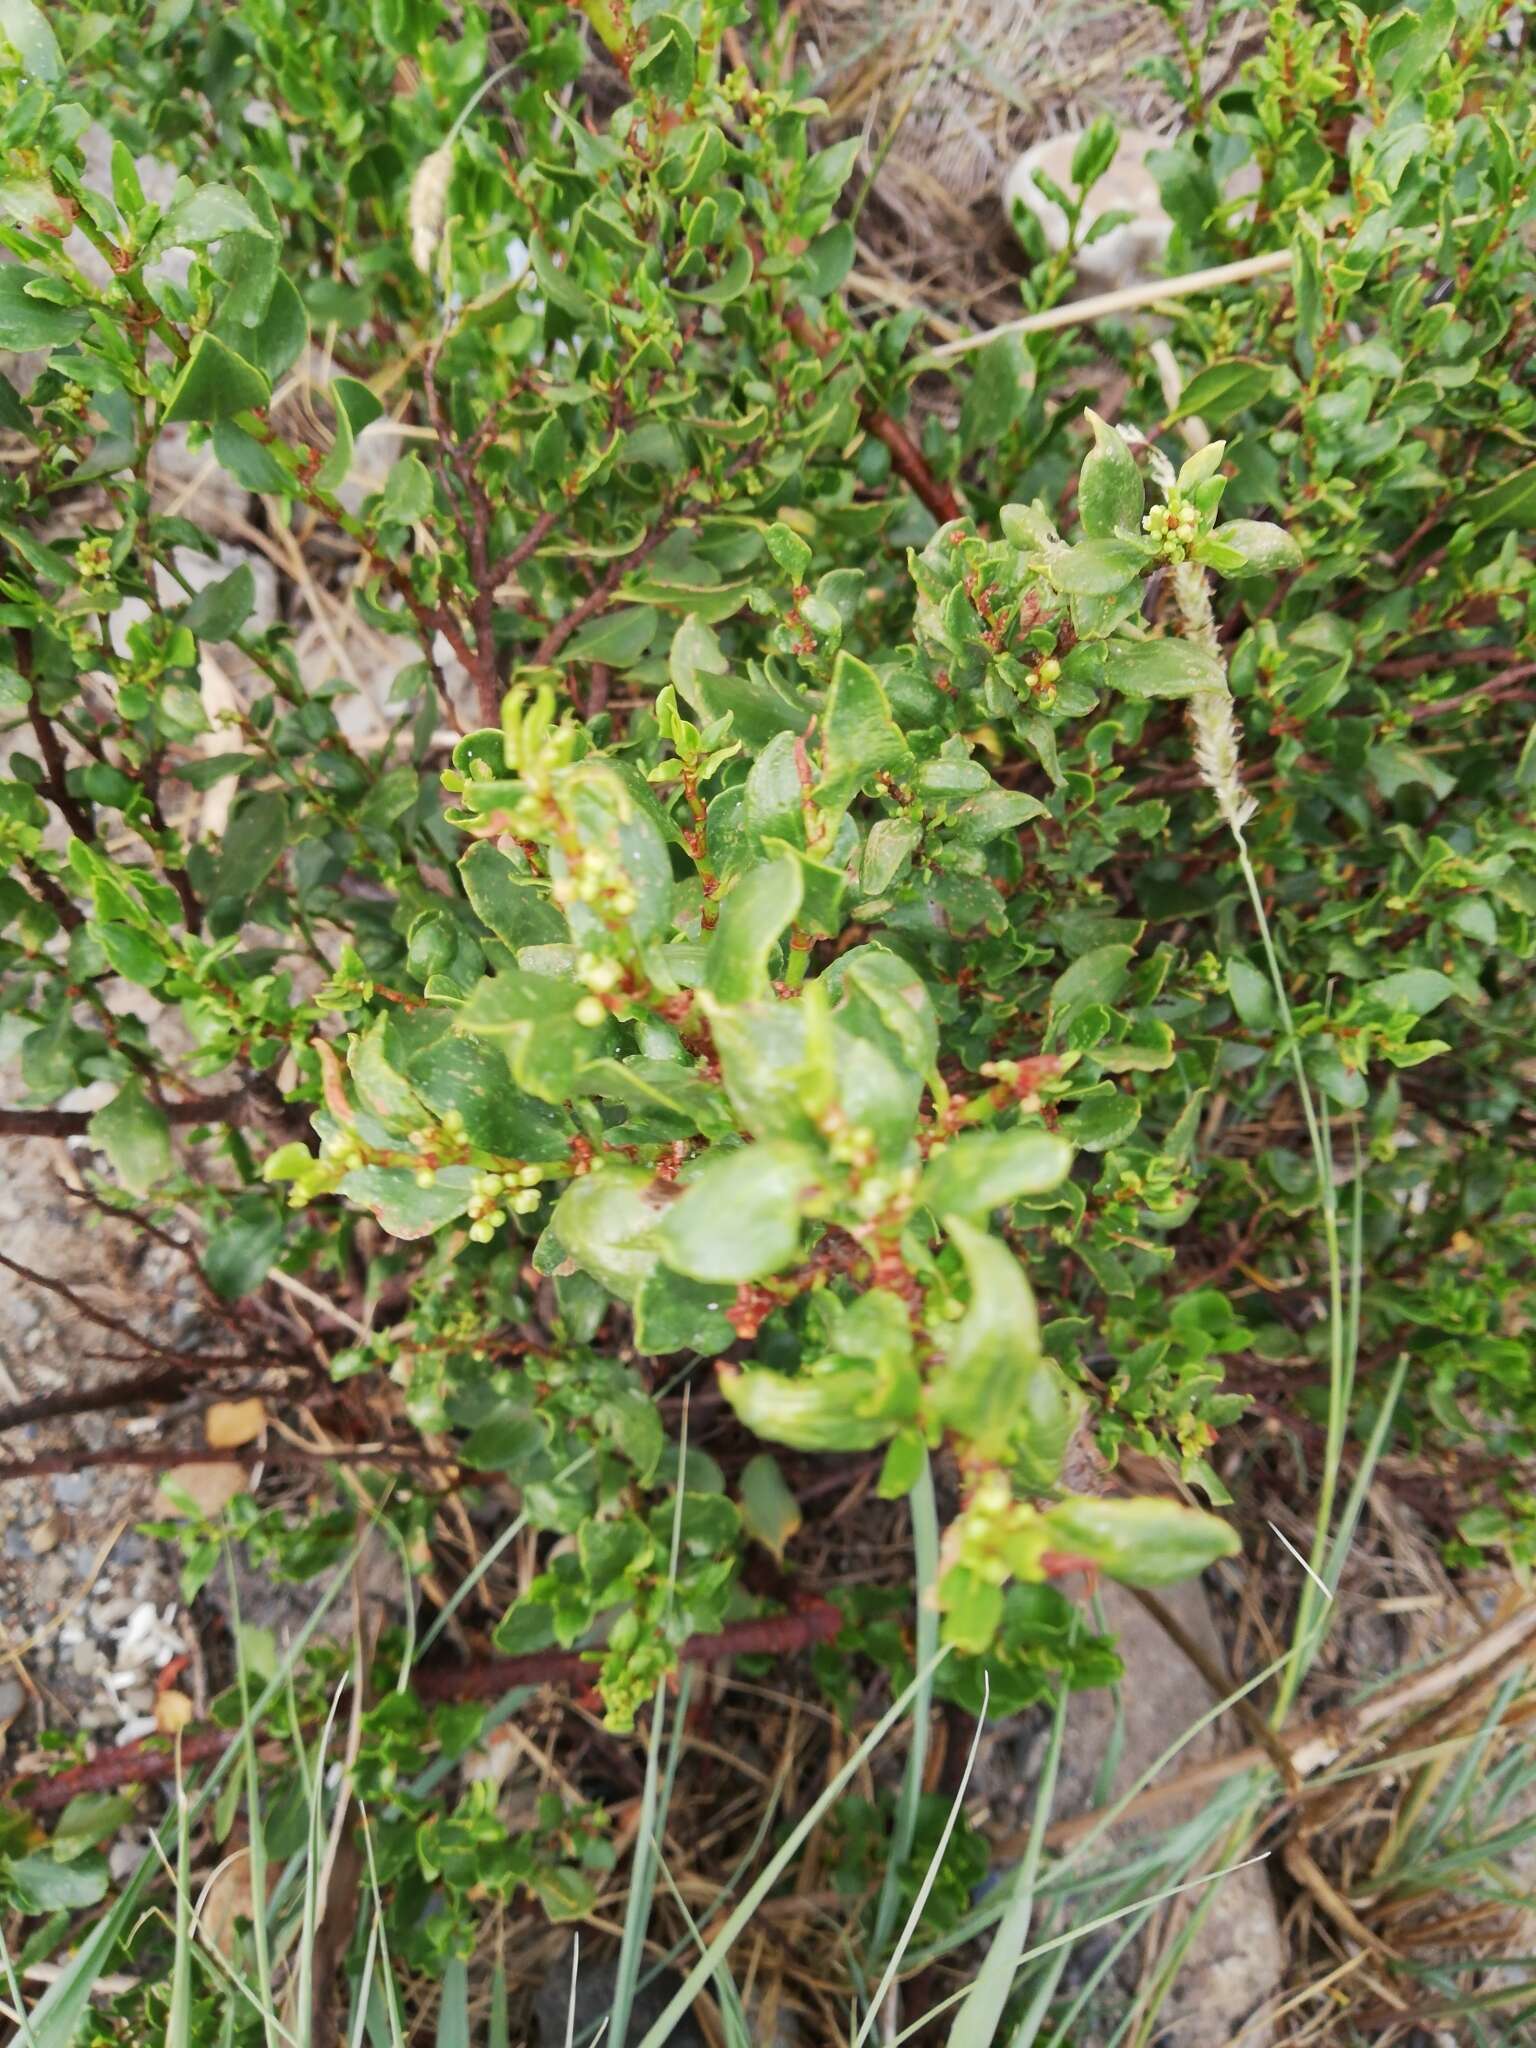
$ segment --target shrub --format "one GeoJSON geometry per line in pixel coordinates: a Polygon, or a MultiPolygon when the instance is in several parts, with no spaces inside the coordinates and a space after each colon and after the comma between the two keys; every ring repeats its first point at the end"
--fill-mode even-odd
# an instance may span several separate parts
{"type": "MultiPolygon", "coordinates": [[[[913,314],[861,325],[839,296],[857,247],[838,205],[858,143],[815,146],[816,105],[721,53],[735,6],[586,8],[604,63],[565,6],[524,5],[507,60],[484,13],[411,0],[287,9],[99,11],[53,28],[11,0],[0,343],[24,357],[3,405],[4,701],[19,740],[3,790],[5,1036],[31,1129],[83,1083],[115,1091],[88,1119],[111,1199],[151,1222],[196,1210],[209,1281],[233,1301],[281,1268],[329,1291],[360,1275],[378,1311],[329,1371],[395,1383],[410,1422],[563,1539],[497,1630],[505,1649],[592,1641],[611,1723],[628,1728],[691,1634],[752,1610],[740,1558],[785,1509],[783,1472],[683,1446],[667,1391],[716,1384],[748,1433],[786,1453],[879,1454],[886,1495],[921,1489],[941,1447],[956,1488],[934,1590],[955,1656],[1016,1663],[1068,1631],[1054,1664],[1090,1683],[1105,1667],[1058,1595],[1006,1596],[1086,1565],[1153,1586],[1235,1551],[1223,1434],[1258,1399],[1335,1471],[1401,1355],[1411,1362],[1398,1428],[1457,1462],[1441,1512],[1456,1555],[1532,1554],[1528,1115],[1532,679],[1531,118],[1493,6],[1270,8],[1266,47],[1158,161],[1178,268],[1289,249],[1289,270],[1177,303],[1167,377],[1128,328],[1007,334],[954,359],[916,355],[913,314]],[[249,565],[205,579],[218,545],[150,485],[181,431],[292,556],[322,542],[339,594],[403,653],[376,739],[357,740],[343,680],[301,671],[291,620],[259,626],[249,565]],[[388,426],[401,449],[377,492],[349,486],[360,439],[388,426]],[[239,708],[211,711],[198,671],[212,653],[251,679],[239,708]],[[234,792],[219,836],[198,831],[201,793],[234,792]],[[153,199],[146,158],[179,174],[153,199]]],[[[1070,257],[1025,286],[1038,311],[1066,288],[1070,257]]],[[[1081,161],[1083,222],[1112,134],[1081,161]]]]}

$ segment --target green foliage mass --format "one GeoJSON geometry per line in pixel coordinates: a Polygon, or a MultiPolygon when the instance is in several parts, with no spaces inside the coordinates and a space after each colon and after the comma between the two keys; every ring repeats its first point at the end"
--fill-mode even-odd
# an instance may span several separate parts
{"type": "MultiPolygon", "coordinates": [[[[627,1728],[689,1636],[753,1611],[742,1554],[775,1518],[706,1450],[681,1448],[676,1388],[715,1386],[795,1482],[824,1454],[877,1454],[892,1497],[943,1447],[957,1478],[938,1591],[957,1672],[1055,1670],[1097,1683],[1109,1667],[1048,1579],[1084,1565],[1155,1586],[1237,1550],[1221,1436],[1257,1398],[1312,1446],[1325,1421],[1317,1178],[1292,1084],[1299,1049],[1360,1250],[1360,1402],[1403,1352],[1413,1361],[1401,1428],[1466,1468],[1446,1518],[1454,1555],[1536,1554],[1536,1514],[1517,1474],[1536,1446],[1529,1312],[1532,827],[1532,115],[1493,5],[1267,7],[1265,47],[1157,160],[1178,268],[1289,249],[1288,274],[1182,302],[1169,335],[1179,390],[1126,327],[1002,336],[972,355],[924,362],[914,315],[857,320],[840,296],[856,247],[838,207],[859,145],[818,141],[818,106],[722,55],[730,0],[588,10],[608,58],[564,5],[521,4],[510,44],[480,9],[409,0],[265,1],[49,16],[7,0],[0,408],[0,705],[16,738],[0,793],[0,1038],[26,1108],[110,1081],[91,1126],[113,1196],[149,1218],[197,1211],[211,1285],[238,1300],[280,1267],[325,1291],[362,1269],[381,1312],[330,1371],[389,1376],[412,1423],[506,1486],[553,1546],[497,1634],[507,1650],[591,1643],[611,1723],[627,1728]],[[323,539],[356,612],[403,651],[380,739],[356,740],[346,680],[301,675],[291,622],[259,625],[251,569],[192,579],[216,544],[150,483],[183,436],[286,547],[323,539]],[[1240,882],[1232,823],[1243,830],[1284,963],[1281,1011],[1240,882]],[[212,709],[198,676],[209,655],[248,678],[240,710],[212,709]],[[355,488],[362,439],[397,450],[381,490],[355,488]],[[1160,1493],[1113,1471],[1124,1450],[1163,1463],[1160,1493]],[[222,831],[198,829],[207,791],[233,795],[222,831]],[[241,1105],[194,1122],[199,1093],[241,1105]]],[[[416,1887],[580,1888],[586,1821],[558,1880],[474,1795],[417,1832],[416,1887]]],[[[396,1698],[363,1753],[390,1796],[419,1727],[396,1698]]],[[[1066,289],[1070,252],[1025,285],[1035,311],[1066,289]]]]}

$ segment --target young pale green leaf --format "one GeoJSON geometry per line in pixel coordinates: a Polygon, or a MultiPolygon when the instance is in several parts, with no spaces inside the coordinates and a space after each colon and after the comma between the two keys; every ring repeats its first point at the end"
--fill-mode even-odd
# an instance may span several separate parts
{"type": "Polygon", "coordinates": [[[819,1205],[823,1195],[821,1168],[814,1154],[804,1147],[784,1140],[769,1140],[711,1157],[661,1222],[657,1238],[664,1260],[676,1270],[697,1280],[742,1283],[763,1279],[789,1263],[800,1247],[802,1217],[819,1205]]]}
{"type": "Polygon", "coordinates": [[[757,1366],[717,1368],[721,1390],[740,1421],[763,1439],[801,1450],[855,1451],[877,1448],[914,1417],[918,1400],[919,1378],[909,1363],[827,1360],[812,1369],[792,1375],[757,1366]]]}
{"type": "Polygon", "coordinates": [[[931,1158],[918,1189],[918,1201],[936,1215],[956,1214],[973,1218],[1025,1196],[1045,1193],[1058,1186],[1070,1170],[1073,1152],[1064,1139],[1050,1131],[1022,1127],[1003,1132],[973,1132],[956,1137],[931,1158]]]}
{"type": "Polygon", "coordinates": [[[1171,1500],[1152,1498],[1118,1499],[1082,1496],[1055,1503],[1045,1514],[1050,1549],[1065,1555],[1086,1559],[1116,1579],[1131,1585],[1152,1588],[1172,1584],[1198,1573],[1219,1558],[1237,1555],[1240,1545],[1236,1531],[1215,1516],[1171,1500]]]}
{"type": "Polygon", "coordinates": [[[1133,456],[1119,431],[1090,409],[1086,411],[1096,442],[1081,466],[1078,496],[1078,512],[1086,535],[1098,539],[1119,537],[1139,538],[1145,490],[1133,456]]]}

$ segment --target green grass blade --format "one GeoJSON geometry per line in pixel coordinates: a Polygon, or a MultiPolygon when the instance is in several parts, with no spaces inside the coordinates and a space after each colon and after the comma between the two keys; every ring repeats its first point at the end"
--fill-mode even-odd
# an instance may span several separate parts
{"type": "Polygon", "coordinates": [[[1044,1838],[1054,1797],[1070,1697],[1066,1684],[1060,1685],[1046,1757],[1037,1789],[1031,1835],[997,1931],[949,2036],[950,2048],[992,2048],[1031,1925],[1044,1838]]]}
{"type": "Polygon", "coordinates": [[[989,1680],[983,1671],[983,1703],[961,1780],[936,1847],[896,1945],[867,2010],[854,2042],[854,2048],[861,2048],[879,2015],[921,1918],[942,1865],[951,1835],[960,1813],[986,1723],[990,1694],[989,1680]]]}
{"type": "MultiPolygon", "coordinates": [[[[667,1689],[664,1677],[654,1697],[648,1740],[640,1816],[632,1854],[631,1878],[617,1964],[609,2034],[610,2048],[625,2048],[636,1986],[639,1977],[655,1889],[656,1871],[653,1848],[659,1811],[664,1834],[666,1803],[662,1798],[661,1751],[666,1718],[667,1689]]],[[[688,1437],[688,1402],[685,1394],[679,1444],[678,1472],[675,1486],[668,1575],[669,1589],[676,1586],[680,1548],[688,1437]]],[[[671,1766],[667,1774],[666,1792],[669,1799],[675,1774],[678,1745],[674,1738],[671,1766]]]]}
{"type": "Polygon", "coordinates": [[[639,2048],[663,2048],[682,2014],[686,2012],[760,1904],[868,1756],[907,1712],[948,1651],[942,1650],[917,1675],[866,1736],[774,1854],[669,2003],[642,2040],[639,2048]]]}
{"type": "Polygon", "coordinates": [[[177,1838],[177,1854],[174,1889],[176,1902],[174,1948],[170,2001],[166,2032],[166,2048],[189,2048],[191,2033],[192,1911],[190,1869],[190,1830],[187,1793],[181,1765],[180,1737],[176,1740],[175,1807],[177,1838]]]}
{"type": "MultiPolygon", "coordinates": [[[[911,1854],[925,1774],[931,1706],[931,1685],[915,1702],[907,1763],[894,1815],[890,1853],[876,1911],[872,1946],[877,1954],[884,1949],[893,1928],[900,1895],[901,1878],[911,1854]]],[[[929,1663],[937,1648],[939,1618],[935,1597],[939,1567],[939,1531],[930,1460],[924,1449],[919,1474],[909,1496],[913,1541],[915,1592],[915,1663],[919,1668],[929,1663]]]]}
{"type": "Polygon", "coordinates": [[[436,2032],[436,2048],[470,2048],[467,1966],[460,1957],[452,1957],[444,1967],[436,2032]]]}

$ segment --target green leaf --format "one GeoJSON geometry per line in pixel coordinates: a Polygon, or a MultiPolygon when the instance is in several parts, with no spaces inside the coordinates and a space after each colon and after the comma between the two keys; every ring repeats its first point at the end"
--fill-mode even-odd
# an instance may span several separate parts
{"type": "Polygon", "coordinates": [[[1271,522],[1239,519],[1229,521],[1217,528],[1214,537],[1218,544],[1241,558],[1238,565],[1223,564],[1221,573],[1228,576],[1276,574],[1298,568],[1303,560],[1299,546],[1284,528],[1271,522]]]}
{"type": "Polygon", "coordinates": [[[644,655],[655,633],[658,617],[657,609],[648,605],[617,607],[591,620],[577,631],[565,648],[563,658],[569,661],[599,662],[616,669],[630,668],[644,655]]]}
{"type": "Polygon", "coordinates": [[[1256,969],[1240,956],[1232,956],[1227,959],[1225,970],[1228,990],[1238,1017],[1246,1025],[1254,1029],[1264,1029],[1273,1024],[1275,1015],[1274,995],[1268,975],[1256,969]]]}
{"type": "Polygon", "coordinates": [[[995,446],[1024,411],[1029,399],[1030,373],[1023,347],[1016,335],[1001,335],[980,350],[962,403],[960,423],[961,449],[968,454],[983,446],[995,446]]]}
{"type": "Polygon", "coordinates": [[[455,1028],[500,1048],[517,1087],[546,1102],[559,1105],[574,1093],[582,1066],[605,1049],[602,1027],[592,1028],[578,1021],[574,1011],[586,992],[570,983],[540,974],[517,971],[487,977],[476,986],[456,1017],[455,1028]]]}
{"type": "Polygon", "coordinates": [[[16,1907],[24,1914],[34,1915],[61,1910],[81,1910],[99,1903],[107,1891],[109,1876],[106,1859],[94,1851],[60,1863],[46,1850],[23,1857],[6,1859],[3,1868],[16,1907]]]}
{"type": "Polygon", "coordinates": [[[1502,527],[1528,532],[1536,527],[1536,463],[1531,463],[1492,484],[1470,494],[1455,509],[1455,516],[1468,521],[1479,531],[1502,527]]]}
{"type": "Polygon", "coordinates": [[[85,308],[56,304],[30,295],[28,287],[40,283],[51,284],[45,273],[22,264],[7,262],[0,265],[0,349],[20,354],[66,344],[82,334],[91,321],[85,308]]]}
{"type": "Polygon", "coordinates": [[[1085,540],[1052,556],[1047,566],[1054,586],[1071,595],[1098,597],[1116,595],[1140,574],[1151,558],[1151,551],[1145,544],[1127,539],[1103,538],[1085,540]]]}
{"type": "Polygon", "coordinates": [[[379,524],[415,525],[427,517],[433,508],[434,494],[431,474],[418,456],[406,455],[392,464],[378,502],[376,518],[379,524]]]}
{"type": "Polygon", "coordinates": [[[630,67],[630,81],[638,89],[680,103],[686,100],[693,87],[696,73],[696,54],[693,38],[684,23],[674,14],[660,14],[649,17],[646,47],[630,67]]]}
{"type": "Polygon", "coordinates": [[[741,1283],[762,1279],[788,1265],[800,1248],[802,1215],[818,1206],[824,1194],[819,1164],[808,1148],[782,1140],[768,1140],[710,1157],[660,1224],[661,1254],[672,1268],[698,1280],[741,1283]]]}
{"type": "Polygon", "coordinates": [[[918,1189],[918,1201],[935,1215],[977,1216],[1026,1196],[1049,1192],[1065,1179],[1071,1167],[1072,1149],[1059,1135],[1042,1129],[1017,1128],[1003,1132],[973,1132],[950,1139],[944,1150],[931,1158],[918,1189]]]}
{"type": "Polygon", "coordinates": [[[1145,488],[1133,457],[1120,432],[1090,409],[1086,413],[1095,437],[1095,447],[1086,457],[1080,470],[1078,511],[1085,532],[1093,538],[1140,537],[1145,488]]]}
{"type": "Polygon", "coordinates": [[[1170,423],[1198,415],[1209,424],[1221,427],[1268,395],[1274,386],[1275,374],[1272,366],[1252,358],[1235,357],[1203,367],[1185,385],[1178,406],[1170,417],[1170,423]]]}
{"type": "Polygon", "coordinates": [[[656,1230],[670,1194],[644,1169],[612,1164],[574,1180],[557,1203],[552,1220],[553,1231],[572,1258],[620,1300],[631,1301],[658,1261],[656,1230]]]}
{"type": "Polygon", "coordinates": [[[152,989],[163,980],[168,970],[167,962],[161,951],[144,935],[128,926],[109,922],[92,924],[93,932],[114,972],[142,987],[152,989]]]}
{"type": "Polygon", "coordinates": [[[800,910],[803,894],[801,863],[787,855],[753,868],[737,880],[722,901],[719,922],[709,946],[706,982],[712,994],[721,1002],[734,1004],[753,1000],[769,992],[769,963],[783,933],[789,928],[800,910]]]}
{"type": "Polygon", "coordinates": [[[1127,697],[1142,699],[1185,699],[1202,688],[1226,689],[1226,679],[1219,658],[1186,638],[1141,641],[1111,640],[1105,650],[1104,681],[1127,697]]]}
{"type": "Polygon", "coordinates": [[[641,1282],[633,1302],[636,1347],[644,1356],[691,1350],[711,1357],[729,1348],[738,1334],[723,1312],[731,1303],[731,1292],[717,1283],[695,1281],[658,1263],[641,1282]]]}
{"type": "Polygon", "coordinates": [[[223,849],[211,888],[211,897],[246,901],[258,890],[280,860],[289,836],[288,808],[283,796],[274,790],[255,792],[241,801],[226,832],[223,849]]]}
{"type": "Polygon", "coordinates": [[[549,1440],[549,1424],[530,1407],[511,1400],[503,1400],[469,1432],[462,1449],[463,1462],[477,1470],[500,1470],[516,1475],[546,1448],[549,1440]]]}
{"type": "Polygon", "coordinates": [[[253,1292],[263,1282],[281,1248],[284,1232],[284,1212],[274,1194],[254,1192],[237,1198],[230,1214],[211,1233],[204,1253],[203,1270],[210,1284],[223,1299],[234,1300],[253,1292]]]}
{"type": "Polygon", "coordinates": [[[155,248],[203,246],[233,233],[268,239],[271,232],[242,197],[231,187],[217,183],[186,190],[173,200],[154,238],[155,248]]]}
{"type": "Polygon", "coordinates": [[[369,1211],[390,1235],[408,1241],[428,1236],[465,1213],[473,1190],[474,1171],[467,1167],[439,1167],[431,1185],[419,1187],[415,1170],[405,1167],[364,1166],[347,1173],[339,1184],[342,1195],[369,1211]]]}
{"type": "Polygon", "coordinates": [[[738,1483],[743,1527],[747,1536],[764,1546],[782,1566],[786,1546],[803,1524],[799,1504],[784,1478],[776,1460],[770,1454],[762,1453],[752,1458],[743,1469],[738,1483]]]}
{"type": "Polygon", "coordinates": [[[200,641],[215,643],[230,639],[240,628],[250,614],[255,602],[255,580],[250,564],[242,563],[229,575],[199,591],[182,613],[180,622],[200,641]]]}
{"type": "Polygon", "coordinates": [[[1044,1489],[1055,1482],[1082,1403],[1057,1364],[1042,1353],[1035,1299],[1018,1261],[1003,1243],[957,1216],[945,1216],[944,1229],[961,1254],[971,1291],[970,1305],[948,1339],[942,1367],[928,1371],[923,1408],[928,1420],[955,1434],[966,1447],[990,1463],[1023,1459],[1030,1486],[1044,1489]]]}
{"type": "Polygon", "coordinates": [[[136,1801],[131,1795],[122,1793],[80,1793],[70,1800],[54,1830],[49,1846],[56,1862],[69,1862],[112,1836],[134,1816],[136,1801]]]}
{"type": "Polygon", "coordinates": [[[1150,1588],[1173,1584],[1199,1572],[1219,1558],[1237,1555],[1241,1544],[1235,1531],[1212,1515],[1171,1500],[1151,1498],[1113,1499],[1084,1496],[1058,1502],[1045,1513],[1050,1548],[1063,1555],[1086,1559],[1125,1584],[1150,1588]]]}
{"type": "Polygon", "coordinates": [[[880,771],[899,771],[910,765],[910,754],[880,680],[866,664],[843,650],[836,657],[829,694],[822,721],[822,774],[815,793],[818,804],[831,811],[844,809],[861,787],[880,771]]]}
{"type": "Polygon", "coordinates": [[[1059,1014],[1084,1003],[1113,1004],[1129,981],[1129,964],[1134,954],[1134,946],[1122,943],[1111,943],[1093,949],[1083,954],[1057,978],[1050,990],[1049,1001],[1052,1011],[1059,1014]]]}
{"type": "Polygon", "coordinates": [[[1135,1129],[1140,1119],[1140,1104],[1134,1096],[1117,1090],[1104,1095],[1083,1100],[1062,1126],[1063,1134],[1075,1148],[1090,1152],[1102,1152],[1119,1143],[1135,1129]]]}
{"type": "Polygon", "coordinates": [[[163,416],[164,422],[216,422],[247,410],[264,408],[270,399],[270,385],[264,374],[209,331],[201,333],[169,396],[163,416]]]}
{"type": "Polygon", "coordinates": [[[1363,997],[1395,1009],[1410,1011],[1418,1017],[1429,1014],[1456,992],[1456,984],[1444,973],[1428,968],[1409,968],[1386,976],[1365,985],[1360,992],[1363,997]]]}
{"type": "Polygon", "coordinates": [[[804,582],[812,561],[812,550],[806,541],[789,526],[777,521],[767,527],[764,538],[770,556],[792,583],[798,585],[804,582]]]}
{"type": "Polygon", "coordinates": [[[857,1451],[879,1447],[911,1420],[917,1400],[918,1378],[911,1366],[830,1360],[795,1376],[756,1366],[717,1368],[720,1389],[739,1420],[761,1438],[801,1450],[857,1451]]]}
{"type": "Polygon", "coordinates": [[[487,841],[476,842],[458,866],[470,904],[487,929],[515,952],[525,946],[560,943],[569,935],[565,921],[549,898],[545,886],[517,868],[508,856],[487,841]]]}
{"type": "Polygon", "coordinates": [[[1114,120],[1105,114],[1094,119],[1080,137],[1073,151],[1069,172],[1072,184],[1085,193],[1105,174],[1113,162],[1119,146],[1119,132],[1114,120]]]}
{"type": "Polygon", "coordinates": [[[163,1111],[149,1101],[139,1080],[125,1081],[110,1103],[93,1113],[88,1126],[89,1135],[104,1150],[122,1184],[135,1194],[145,1194],[170,1173],[173,1164],[169,1125],[163,1111]]]}
{"type": "Polygon", "coordinates": [[[32,0],[0,0],[0,34],[17,55],[24,76],[49,86],[64,76],[64,65],[57,40],[45,16],[32,0]]]}

